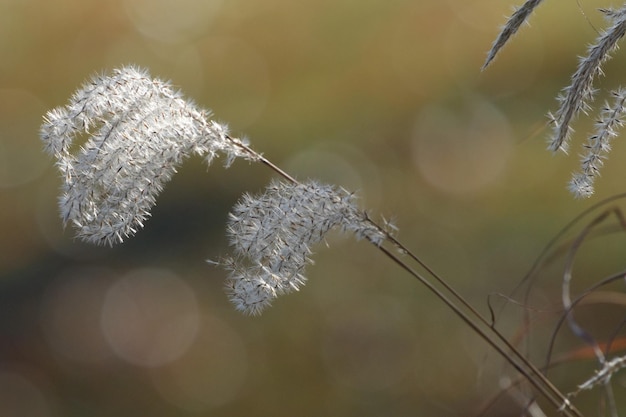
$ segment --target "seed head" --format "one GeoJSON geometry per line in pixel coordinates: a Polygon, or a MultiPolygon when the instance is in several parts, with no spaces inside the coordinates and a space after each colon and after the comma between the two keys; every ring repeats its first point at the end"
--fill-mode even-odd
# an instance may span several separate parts
{"type": "Polygon", "coordinates": [[[254,160],[256,154],[243,151],[242,142],[229,136],[227,127],[208,119],[211,112],[199,109],[168,83],[150,77],[147,71],[131,66],[113,70],[112,75],[97,75],[75,92],[67,105],[48,111],[40,132],[46,150],[55,157],[63,179],[62,191],[59,201],[61,216],[65,224],[72,223],[77,230],[77,236],[92,243],[114,244],[135,233],[149,216],[157,196],[185,158],[193,154],[202,155],[209,164],[218,152],[226,153],[228,162],[240,156],[254,160]],[[84,136],[83,145],[73,146],[74,142],[84,136]]]}

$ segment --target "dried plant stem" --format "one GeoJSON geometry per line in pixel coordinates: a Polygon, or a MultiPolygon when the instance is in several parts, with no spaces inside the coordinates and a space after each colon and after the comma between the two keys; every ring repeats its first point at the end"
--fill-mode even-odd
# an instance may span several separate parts
{"type": "MultiPolygon", "coordinates": [[[[571,293],[571,283],[573,276],[573,264],[578,251],[590,233],[611,215],[615,215],[622,229],[626,229],[626,220],[619,209],[613,208],[602,213],[590,222],[573,242],[567,256],[562,285],[562,301],[565,313],[553,335],[550,345],[549,356],[551,353],[553,344],[559,327],[565,320],[574,335],[590,346],[602,368],[594,377],[579,386],[577,391],[571,393],[570,397],[577,395],[581,390],[588,389],[600,384],[604,386],[609,409],[612,416],[617,416],[615,397],[610,381],[612,374],[622,368],[618,359],[607,361],[606,356],[600,345],[574,318],[574,305],[582,299],[582,296],[572,302],[571,293]]],[[[599,287],[608,280],[604,280],[593,287],[599,287]]],[[[623,278],[623,272],[615,277],[623,278]]],[[[611,276],[608,281],[614,280],[611,276]]]]}
{"type": "Polygon", "coordinates": [[[299,182],[286,172],[269,160],[245,144],[229,135],[225,135],[227,139],[230,140],[244,152],[248,154],[259,162],[267,166],[272,170],[278,174],[283,178],[289,182],[293,184],[297,184],[299,182]]]}
{"type": "MultiPolygon", "coordinates": [[[[493,327],[489,325],[487,326],[500,340],[504,342],[507,348],[511,349],[523,365],[521,365],[500,345],[466,313],[428,280],[409,266],[389,250],[381,246],[379,249],[402,268],[418,280],[424,285],[462,320],[516,369],[521,374],[557,409],[562,410],[568,415],[582,417],[582,415],[558,389],[533,365],[516,349],[510,344],[502,334],[493,327]],[[524,366],[528,367],[530,371],[525,368],[524,366]],[[536,375],[540,380],[535,379],[536,375]]],[[[486,324],[486,320],[470,306],[467,303],[464,299],[457,294],[455,297],[460,297],[462,304],[470,308],[470,311],[486,324]]],[[[446,283],[445,288],[450,288],[446,283]]]]}
{"type": "MultiPolygon", "coordinates": [[[[532,375],[536,376],[558,399],[560,403],[554,405],[561,406],[568,403],[567,397],[561,393],[559,389],[524,355],[499,331],[494,327],[494,323],[489,321],[479,312],[461,295],[442,278],[437,274],[412,252],[401,243],[391,236],[390,237],[391,242],[398,247],[421,266],[458,301],[466,308],[497,337],[497,339],[504,343],[507,349],[530,370],[531,375],[524,371],[522,373],[533,385],[539,389],[532,375]]],[[[489,336],[483,332],[478,333],[517,369],[521,372],[520,368],[516,365],[508,353],[497,348],[489,336]]],[[[458,307],[448,304],[448,300],[438,297],[456,312],[458,307]]],[[[423,283],[424,277],[418,277],[410,271],[408,271],[423,283]]],[[[576,409],[568,405],[574,413],[574,415],[579,415],[576,409]]],[[[478,326],[471,325],[475,331],[478,326]]]]}
{"type": "Polygon", "coordinates": [[[453,288],[391,234],[392,225],[378,225],[357,205],[353,194],[339,187],[309,181],[302,183],[249,146],[245,141],[231,136],[226,126],[209,119],[210,112],[196,107],[167,83],[150,77],[146,71],[133,67],[124,67],[107,76],[96,76],[73,95],[68,104],[47,113],[40,133],[46,148],[56,159],[64,180],[60,205],[63,221],[74,223],[80,238],[95,243],[115,244],[134,234],[148,217],[159,193],[184,159],[194,154],[204,156],[208,165],[218,155],[226,155],[226,167],[236,158],[262,163],[286,181],[272,183],[260,196],[245,195],[230,213],[227,230],[235,254],[219,263],[230,271],[225,285],[230,299],[238,310],[251,315],[259,314],[278,296],[298,289],[306,280],[304,269],[310,262],[311,246],[322,241],[326,233],[335,227],[366,239],[426,287],[515,368],[554,406],[569,416],[581,417],[580,413],[546,377],[482,315],[453,288]],[[85,146],[72,154],[72,142],[87,135],[85,146]],[[415,262],[428,273],[429,277],[420,274],[407,263],[403,257],[415,262]]]}
{"type": "MultiPolygon", "coordinates": [[[[555,408],[564,412],[570,416],[582,417],[582,415],[559,389],[499,331],[459,293],[409,249],[389,233],[385,233],[387,239],[394,247],[414,261],[427,271],[430,275],[452,295],[452,300],[429,280],[408,265],[394,253],[385,247],[376,243],[376,247],[394,262],[420,282],[448,307],[465,323],[493,348],[537,389],[555,408]],[[462,310],[454,300],[458,302],[470,312],[469,314],[462,310]],[[490,331],[489,333],[482,328],[481,324],[487,327],[490,331]],[[499,344],[497,340],[503,343],[504,347],[499,344]],[[495,335],[495,339],[489,334],[495,335]],[[472,316],[479,321],[474,320],[472,316]]],[[[299,184],[294,178],[267,159],[259,156],[261,161],[286,180],[295,184],[299,184]]],[[[379,225],[367,216],[368,221],[381,231],[385,229],[379,225]]],[[[256,153],[251,148],[245,147],[251,152],[256,153]]]]}

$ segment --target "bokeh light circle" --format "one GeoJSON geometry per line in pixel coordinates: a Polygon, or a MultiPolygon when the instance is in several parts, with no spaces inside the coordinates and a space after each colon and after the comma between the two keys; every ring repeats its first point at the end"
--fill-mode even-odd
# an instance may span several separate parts
{"type": "Polygon", "coordinates": [[[325,367],[335,383],[363,391],[374,391],[385,390],[401,382],[411,371],[411,367],[406,366],[415,360],[415,334],[407,324],[406,312],[397,307],[396,301],[382,296],[365,303],[358,302],[351,306],[347,304],[331,313],[332,317],[329,321],[331,328],[324,341],[323,356],[325,367]]]}
{"type": "Polygon", "coordinates": [[[22,373],[10,370],[4,370],[0,372],[0,416],[7,417],[17,416],[22,417],[50,417],[54,414],[44,392],[32,380],[22,373]]]}
{"type": "Polygon", "coordinates": [[[46,291],[42,304],[42,315],[41,319],[44,337],[49,346],[66,360],[81,362],[98,362],[110,357],[112,353],[100,329],[100,314],[106,292],[110,283],[115,278],[111,271],[100,269],[91,268],[69,271],[61,277],[46,291]]]}
{"type": "Polygon", "coordinates": [[[199,316],[195,294],[186,283],[176,275],[166,270],[158,269],[140,269],[132,272],[124,276],[110,287],[106,293],[101,316],[101,325],[104,336],[114,352],[121,358],[133,364],[146,367],[161,366],[174,360],[183,355],[195,339],[199,323],[199,316]]]}
{"type": "Polygon", "coordinates": [[[470,194],[481,190],[497,181],[504,172],[513,144],[511,131],[508,120],[495,106],[478,96],[468,96],[458,106],[434,105],[423,108],[417,118],[413,139],[414,162],[420,174],[428,183],[442,192],[459,195],[470,194]]]}
{"type": "Polygon", "coordinates": [[[124,5],[129,17],[139,32],[148,37],[161,41],[173,43],[187,42],[205,32],[209,27],[214,18],[218,13],[222,4],[222,0],[179,0],[175,1],[163,0],[125,0],[124,5]]]}
{"type": "Polygon", "coordinates": [[[204,98],[196,94],[194,98],[205,107],[209,108],[215,112],[214,118],[220,121],[225,121],[234,128],[242,130],[259,120],[267,106],[271,91],[270,70],[267,60],[260,49],[251,43],[240,38],[225,36],[209,36],[194,44],[199,53],[200,74],[203,78],[203,85],[196,84],[196,88],[203,93],[204,98]]]}
{"type": "Polygon", "coordinates": [[[224,321],[214,316],[204,315],[201,320],[201,324],[195,341],[185,354],[178,359],[163,367],[154,370],[153,382],[156,388],[164,399],[184,410],[199,412],[222,406],[234,400],[238,395],[247,375],[247,352],[245,346],[238,333],[224,321]]]}

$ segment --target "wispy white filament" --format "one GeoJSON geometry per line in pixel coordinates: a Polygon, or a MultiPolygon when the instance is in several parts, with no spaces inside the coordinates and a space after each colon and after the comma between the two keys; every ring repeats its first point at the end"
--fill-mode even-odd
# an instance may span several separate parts
{"type": "Polygon", "coordinates": [[[77,236],[87,241],[112,245],[135,233],[149,216],[156,197],[184,159],[192,154],[203,155],[209,164],[218,152],[227,154],[227,163],[237,156],[255,160],[258,155],[245,151],[240,141],[229,136],[226,127],[210,120],[210,112],[199,109],[166,82],[151,78],[147,71],[129,66],[115,70],[111,75],[95,76],[74,94],[66,106],[53,109],[46,114],[41,130],[41,137],[48,152],[55,156],[64,181],[59,202],[61,215],[65,223],[71,223],[77,228],[77,236]],[[77,146],[73,142],[85,136],[84,144],[77,146]]]}
{"type": "Polygon", "coordinates": [[[269,186],[263,194],[255,196],[245,195],[233,209],[230,215],[227,232],[236,256],[224,263],[231,272],[226,282],[226,286],[229,297],[238,310],[254,315],[259,314],[279,295],[296,290],[305,283],[304,268],[310,262],[311,247],[323,240],[326,234],[334,228],[352,232],[359,238],[365,238],[377,245],[381,245],[388,235],[368,219],[366,214],[356,206],[354,196],[344,190],[328,185],[309,182],[302,184],[274,183],[269,186]]]}

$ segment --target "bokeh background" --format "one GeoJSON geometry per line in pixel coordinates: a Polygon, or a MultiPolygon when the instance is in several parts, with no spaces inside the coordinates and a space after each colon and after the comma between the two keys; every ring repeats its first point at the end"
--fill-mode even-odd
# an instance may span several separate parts
{"type": "MultiPolygon", "coordinates": [[[[576,201],[565,190],[582,138],[578,135],[570,157],[545,152],[545,113],[555,107],[555,95],[566,85],[578,58],[605,23],[597,8],[611,6],[601,0],[547,1],[487,71],[479,71],[486,53],[514,3],[510,0],[260,0],[0,0],[0,415],[4,417],[371,416],[474,416],[497,391],[504,377],[516,377],[488,347],[419,284],[367,243],[336,235],[319,247],[304,290],[280,299],[262,317],[245,317],[233,310],[221,288],[225,273],[204,261],[229,253],[223,230],[229,209],[244,192],[260,192],[274,175],[265,167],[237,161],[229,170],[217,164],[207,168],[199,158],[188,160],[163,192],[144,230],[115,248],[93,247],[74,240],[71,229],[63,230],[56,205],[59,182],[52,160],[43,153],[37,131],[46,110],[66,103],[71,93],[90,75],[130,63],[149,68],[153,75],[169,80],[202,107],[209,108],[237,134],[249,136],[253,147],[298,178],[315,178],[358,191],[364,208],[396,220],[400,239],[486,314],[488,294],[510,293],[528,271],[546,243],[572,218],[603,198],[622,191],[626,148],[617,142],[592,200],[576,201]]],[[[535,311],[558,303],[563,262],[558,258],[537,277],[529,307],[536,316],[530,354],[541,363],[555,316],[535,311]]],[[[618,235],[588,244],[577,267],[576,289],[582,288],[623,267],[624,240],[618,235]]],[[[599,305],[580,312],[599,335],[611,335],[624,315],[619,305],[599,305]]],[[[566,392],[591,375],[596,363],[582,360],[556,370],[553,377],[566,392]]],[[[519,335],[522,307],[493,295],[500,327],[509,336],[519,335]]],[[[599,85],[614,89],[623,79],[625,56],[619,51],[599,85]]],[[[557,340],[560,353],[579,349],[583,344],[564,330],[557,340]]],[[[487,415],[517,415],[514,399],[505,397],[487,415]]],[[[602,402],[592,393],[581,397],[580,407],[595,412],[602,402]]],[[[581,118],[576,129],[584,135],[590,122],[581,118]]],[[[623,394],[622,379],[615,377],[616,393],[623,394]]]]}

